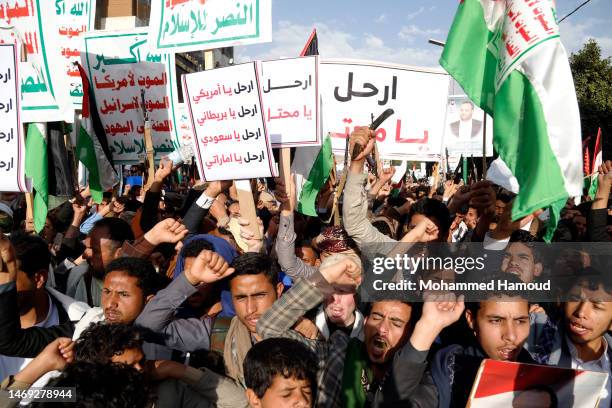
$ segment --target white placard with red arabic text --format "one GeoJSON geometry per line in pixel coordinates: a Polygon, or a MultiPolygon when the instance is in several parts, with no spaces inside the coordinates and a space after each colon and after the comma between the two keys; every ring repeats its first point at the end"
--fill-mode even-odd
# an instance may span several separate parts
{"type": "Polygon", "coordinates": [[[305,57],[260,62],[262,98],[265,109],[264,115],[273,148],[320,145],[321,141],[319,121],[318,64],[318,56],[305,57]]]}
{"type": "Polygon", "coordinates": [[[27,188],[25,183],[24,166],[25,159],[24,140],[20,115],[20,103],[18,60],[18,50],[16,44],[0,44],[0,191],[26,192],[27,188]]]}
{"type": "Polygon", "coordinates": [[[372,121],[372,114],[375,118],[390,107],[396,112],[380,126],[376,133],[380,157],[392,159],[428,161],[437,161],[442,151],[446,107],[448,95],[449,77],[447,73],[441,70],[420,68],[366,61],[340,60],[322,60],[320,62],[320,86],[323,105],[323,131],[331,133],[334,153],[344,154],[347,135],[351,133],[356,126],[369,126],[372,121]]]}
{"type": "Polygon", "coordinates": [[[195,138],[194,148],[198,168],[201,178],[208,181],[220,180],[245,179],[276,176],[278,172],[274,162],[263,113],[259,87],[259,76],[256,62],[184,75],[182,80],[185,99],[195,138]]]}
{"type": "Polygon", "coordinates": [[[48,1],[43,3],[39,0],[0,0],[0,43],[15,44],[19,47],[25,45],[25,62],[20,62],[20,83],[22,122],[39,122],[62,121],[72,123],[74,119],[74,109],[69,97],[68,77],[63,60],[60,53],[60,34],[58,30],[57,17],[54,9],[45,6],[55,1],[48,1]]]}

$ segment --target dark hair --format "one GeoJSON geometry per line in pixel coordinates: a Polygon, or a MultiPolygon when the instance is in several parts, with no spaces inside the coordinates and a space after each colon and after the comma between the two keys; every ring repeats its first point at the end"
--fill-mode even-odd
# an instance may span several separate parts
{"type": "MultiPolygon", "coordinates": [[[[612,279],[606,274],[593,267],[589,266],[576,271],[575,276],[568,289],[571,291],[572,288],[586,284],[586,288],[593,291],[597,291],[601,287],[608,295],[612,294],[612,279]]],[[[609,301],[611,300],[608,296],[604,301],[609,301]]]]}
{"type": "Polygon", "coordinates": [[[521,243],[526,246],[530,249],[534,258],[534,263],[539,263],[542,261],[542,257],[537,247],[536,242],[543,242],[528,231],[522,230],[520,229],[513,232],[510,237],[509,243],[521,243]]]}
{"type": "Polygon", "coordinates": [[[511,234],[509,242],[513,242],[530,243],[538,242],[538,239],[528,231],[527,231],[521,229],[517,230],[516,230],[511,234]]]}
{"type": "Polygon", "coordinates": [[[499,200],[506,204],[510,203],[515,195],[515,194],[505,189],[500,187],[496,195],[496,200],[499,200]]]}
{"type": "Polygon", "coordinates": [[[144,297],[155,294],[166,286],[169,282],[167,277],[157,274],[151,262],[139,258],[123,257],[111,261],[107,266],[105,274],[115,271],[120,271],[124,272],[129,276],[137,278],[137,285],[143,292],[144,297]]]}
{"type": "Polygon", "coordinates": [[[108,324],[104,322],[91,324],[80,336],[76,341],[74,348],[76,361],[104,364],[110,363],[113,356],[119,355],[126,350],[131,349],[141,349],[143,341],[140,332],[131,325],[121,324],[108,324]]]}
{"type": "Polygon", "coordinates": [[[184,247],[182,250],[182,254],[184,258],[191,258],[196,257],[204,250],[214,251],[213,245],[204,239],[194,239],[186,245],[184,247]]]}
{"type": "Polygon", "coordinates": [[[302,239],[297,242],[296,242],[295,246],[296,250],[298,248],[304,247],[309,248],[318,256],[319,256],[319,254],[317,250],[313,245],[311,240],[306,239],[302,239]]]}
{"type": "Polygon", "coordinates": [[[130,241],[134,240],[134,235],[130,225],[125,221],[120,218],[109,217],[101,219],[94,224],[93,228],[105,228],[108,230],[109,238],[114,241],[121,243],[125,241],[130,241]]]}
{"type": "Polygon", "coordinates": [[[264,274],[270,283],[275,286],[279,281],[279,267],[276,261],[267,255],[258,253],[246,253],[234,259],[231,265],[236,271],[229,277],[229,281],[237,277],[248,275],[264,274]]]}
{"type": "Polygon", "coordinates": [[[47,243],[41,238],[37,236],[26,234],[22,232],[16,232],[10,236],[10,240],[15,250],[16,256],[20,263],[20,269],[31,279],[37,271],[43,270],[48,271],[51,258],[47,243]]]}
{"type": "MultiPolygon", "coordinates": [[[[476,316],[482,302],[488,301],[495,298],[506,297],[518,297],[519,295],[518,291],[509,290],[497,288],[493,290],[486,290],[478,292],[478,295],[482,300],[475,302],[466,302],[465,306],[466,310],[470,310],[473,316],[476,316]]],[[[507,286],[514,286],[524,284],[519,277],[513,274],[498,272],[496,273],[483,274],[481,277],[477,279],[478,282],[507,281],[509,285],[507,286]]]]}
{"type": "Polygon", "coordinates": [[[151,407],[155,395],[150,391],[143,374],[129,366],[121,364],[98,364],[83,362],[76,362],[66,366],[60,376],[50,381],[48,387],[68,387],[75,388],[76,402],[44,402],[31,404],[34,407],[106,408],[140,408],[151,407]]]}
{"type": "Polygon", "coordinates": [[[429,218],[432,217],[438,221],[440,233],[441,236],[446,237],[451,224],[449,209],[440,201],[428,198],[423,198],[412,205],[408,215],[408,219],[409,221],[414,214],[421,214],[429,218]]]}
{"type": "Polygon", "coordinates": [[[315,394],[316,384],[317,361],[315,355],[304,345],[296,340],[285,338],[271,338],[256,343],[248,352],[243,363],[245,383],[248,388],[254,391],[258,398],[262,398],[277,376],[309,381],[313,395],[315,394]]]}

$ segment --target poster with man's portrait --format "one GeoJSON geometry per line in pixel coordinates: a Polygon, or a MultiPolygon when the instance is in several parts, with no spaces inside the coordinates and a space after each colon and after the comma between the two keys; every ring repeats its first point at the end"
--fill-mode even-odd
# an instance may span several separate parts
{"type": "MultiPolygon", "coordinates": [[[[454,158],[458,161],[460,156],[469,157],[482,157],[484,124],[484,114],[483,110],[476,106],[465,96],[453,96],[448,99],[446,118],[444,141],[444,148],[448,149],[449,161],[454,158]]],[[[491,118],[487,117],[486,124],[487,130],[486,156],[493,156],[492,140],[493,132],[493,122],[491,118]]]]}

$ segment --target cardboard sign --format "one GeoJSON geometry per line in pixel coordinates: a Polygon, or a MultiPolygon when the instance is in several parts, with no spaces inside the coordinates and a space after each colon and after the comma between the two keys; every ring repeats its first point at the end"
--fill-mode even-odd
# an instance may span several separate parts
{"type": "Polygon", "coordinates": [[[58,0],[54,1],[46,1],[40,2],[41,14],[48,16],[55,16],[54,20],[59,38],[59,49],[63,65],[51,68],[61,70],[65,76],[69,87],[67,90],[70,99],[75,109],[80,109],[82,105],[83,90],[79,71],[74,62],[80,62],[80,51],[83,45],[83,37],[86,32],[94,30],[95,24],[96,0],[58,0]]]}
{"type": "Polygon", "coordinates": [[[603,373],[588,371],[567,369],[550,366],[534,365],[485,359],[481,365],[471,392],[468,406],[472,408],[487,407],[507,407],[532,406],[542,407],[565,406],[596,407],[608,378],[608,373],[603,373]]]}
{"type": "Polygon", "coordinates": [[[174,55],[151,53],[147,46],[147,29],[133,32],[97,32],[85,35],[85,47],[81,57],[95,96],[97,107],[113,158],[118,165],[139,162],[139,155],[144,154],[146,150],[144,143],[144,109],[147,113],[152,126],[152,138],[156,160],[172,152],[179,143],[178,138],[176,105],[174,99],[176,92],[174,55]],[[144,107],[141,92],[144,91],[144,107]]]}
{"type": "Polygon", "coordinates": [[[318,62],[318,56],[260,62],[260,69],[262,80],[262,97],[265,113],[266,122],[273,147],[290,147],[316,145],[321,145],[321,135],[319,121],[318,62]]]}
{"type": "MultiPolygon", "coordinates": [[[[455,168],[461,155],[464,157],[482,157],[483,149],[484,117],[484,111],[472,103],[467,96],[455,95],[449,98],[447,105],[446,119],[444,139],[444,148],[448,150],[449,158],[449,162],[451,169],[455,168]]],[[[493,151],[492,141],[493,137],[493,121],[491,117],[487,117],[486,126],[487,143],[486,144],[486,156],[493,156],[493,151]]]]}
{"type": "Polygon", "coordinates": [[[430,161],[438,160],[441,155],[446,105],[448,94],[449,75],[441,70],[427,69],[373,62],[342,60],[320,60],[321,93],[323,104],[323,131],[331,133],[334,153],[344,154],[346,139],[356,126],[369,126],[374,118],[388,108],[394,109],[395,113],[380,126],[376,133],[380,157],[392,159],[430,161]]]}
{"type": "Polygon", "coordinates": [[[242,0],[234,2],[219,0],[153,0],[151,4],[150,30],[149,39],[153,50],[167,52],[185,52],[267,42],[271,41],[272,35],[271,0],[242,0]]]}
{"type": "Polygon", "coordinates": [[[68,76],[64,68],[65,64],[61,57],[60,36],[55,13],[50,7],[41,6],[39,0],[0,0],[0,43],[15,44],[20,48],[25,44],[27,62],[20,62],[21,82],[21,105],[23,122],[37,122],[64,121],[71,123],[74,121],[74,110],[69,98],[68,76]]]}
{"type": "Polygon", "coordinates": [[[18,58],[18,47],[14,44],[0,44],[0,51],[0,178],[0,191],[27,192],[24,170],[25,162],[24,138],[20,115],[20,103],[18,58]]]}
{"type": "Polygon", "coordinates": [[[218,180],[245,179],[278,176],[273,157],[263,114],[259,88],[259,79],[257,64],[253,62],[229,67],[183,75],[183,89],[191,123],[196,140],[194,144],[198,168],[201,178],[209,181],[218,180]]]}

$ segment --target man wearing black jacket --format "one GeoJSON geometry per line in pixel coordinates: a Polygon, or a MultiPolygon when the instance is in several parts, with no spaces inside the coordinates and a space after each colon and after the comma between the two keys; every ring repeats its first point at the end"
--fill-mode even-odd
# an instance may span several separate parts
{"type": "MultiPolygon", "coordinates": [[[[49,264],[51,257],[47,243],[39,237],[22,233],[12,234],[10,240],[15,250],[16,256],[19,262],[19,268],[16,278],[17,305],[21,327],[25,329],[33,326],[48,327],[69,322],[71,316],[77,320],[88,308],[86,304],[74,300],[54,290],[47,290],[46,286],[49,264]]],[[[25,358],[0,355],[0,377],[4,378],[9,375],[15,374],[31,360],[25,358]]]]}
{"type": "MultiPolygon", "coordinates": [[[[165,283],[152,266],[150,262],[135,258],[119,258],[108,264],[103,282],[101,307],[95,307],[87,309],[75,319],[49,327],[37,327],[21,328],[17,303],[16,281],[18,274],[18,261],[13,247],[4,235],[0,235],[0,253],[2,260],[0,275],[0,353],[11,356],[34,357],[49,343],[58,337],[76,338],[93,322],[105,321],[120,323],[132,324],[147,302],[165,283]]],[[[176,221],[169,219],[161,222],[143,238],[145,246],[153,247],[164,242],[177,242],[184,237],[186,232],[184,226],[176,221]]],[[[124,255],[138,254],[143,245],[139,244],[134,246],[124,246],[124,255]]]]}

